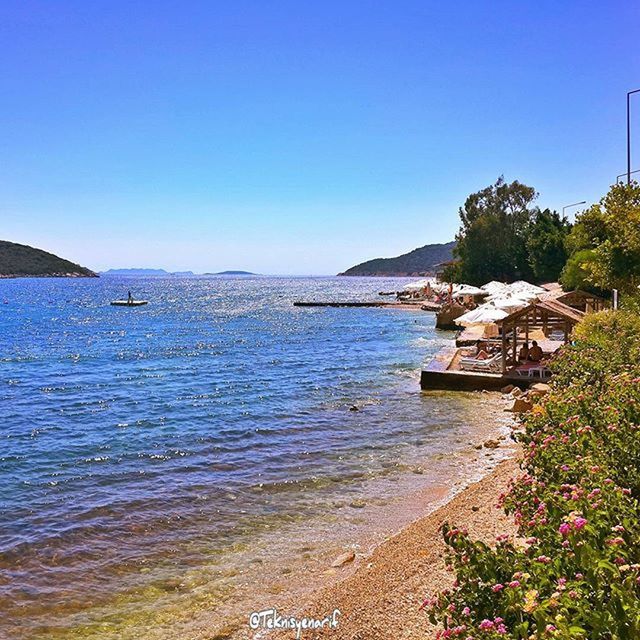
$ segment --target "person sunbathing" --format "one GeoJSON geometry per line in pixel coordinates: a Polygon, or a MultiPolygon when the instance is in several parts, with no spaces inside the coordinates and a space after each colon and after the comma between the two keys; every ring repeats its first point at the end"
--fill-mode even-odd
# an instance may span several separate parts
{"type": "Polygon", "coordinates": [[[532,346],[529,352],[528,357],[530,361],[536,362],[540,362],[544,356],[542,349],[538,344],[536,340],[532,341],[532,346]]]}
{"type": "Polygon", "coordinates": [[[522,362],[526,361],[528,360],[530,355],[530,351],[528,343],[524,343],[520,349],[518,355],[518,360],[522,362]]]}

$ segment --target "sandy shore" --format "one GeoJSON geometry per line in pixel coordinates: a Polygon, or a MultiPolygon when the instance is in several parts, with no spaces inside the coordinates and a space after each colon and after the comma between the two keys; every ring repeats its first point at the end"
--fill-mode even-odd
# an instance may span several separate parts
{"type": "MultiPolygon", "coordinates": [[[[339,627],[318,632],[304,631],[301,637],[339,640],[385,640],[405,638],[433,638],[434,632],[425,614],[418,609],[424,598],[451,584],[454,576],[445,569],[445,548],[440,531],[441,524],[448,522],[467,527],[472,536],[487,542],[493,542],[498,534],[514,532],[514,525],[496,506],[498,496],[517,472],[518,464],[514,458],[502,462],[483,479],[465,489],[446,504],[430,514],[417,520],[381,544],[368,556],[356,557],[355,561],[338,570],[346,572],[344,579],[318,591],[301,606],[292,602],[277,610],[281,616],[311,617],[321,619],[339,609],[339,627]]],[[[251,631],[248,626],[234,634],[233,638],[295,638],[295,631],[251,631]]]]}

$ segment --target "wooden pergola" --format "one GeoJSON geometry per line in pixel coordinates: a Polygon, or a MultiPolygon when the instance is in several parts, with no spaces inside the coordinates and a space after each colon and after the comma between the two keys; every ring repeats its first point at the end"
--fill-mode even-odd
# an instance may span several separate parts
{"type": "Polygon", "coordinates": [[[584,316],[584,312],[554,298],[537,301],[524,308],[514,312],[496,323],[501,328],[502,348],[502,372],[506,374],[508,362],[518,363],[518,343],[528,342],[530,330],[540,329],[547,338],[553,332],[562,332],[564,343],[568,343],[572,329],[584,316]]]}

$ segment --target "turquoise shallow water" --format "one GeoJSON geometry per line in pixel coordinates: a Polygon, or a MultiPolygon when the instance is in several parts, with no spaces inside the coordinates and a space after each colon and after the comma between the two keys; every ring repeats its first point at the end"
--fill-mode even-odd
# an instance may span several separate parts
{"type": "Polygon", "coordinates": [[[379,299],[378,291],[398,289],[405,281],[358,278],[104,278],[80,280],[32,279],[0,281],[0,630],[21,637],[64,631],[80,614],[91,620],[92,612],[128,592],[145,588],[146,568],[162,563],[177,575],[213,556],[247,543],[262,529],[321,512],[337,496],[360,495],[367,482],[391,479],[430,455],[447,452],[468,420],[468,404],[455,397],[424,398],[418,391],[419,366],[452,335],[435,332],[431,313],[380,309],[294,308],[292,302],[299,299],[379,299]],[[133,309],[108,306],[111,299],[125,297],[129,289],[152,304],[133,309]]]}

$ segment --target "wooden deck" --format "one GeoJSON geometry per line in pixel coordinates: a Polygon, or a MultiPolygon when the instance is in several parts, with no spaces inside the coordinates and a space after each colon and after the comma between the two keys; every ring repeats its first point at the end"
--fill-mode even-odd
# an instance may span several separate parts
{"type": "Polygon", "coordinates": [[[459,349],[453,345],[442,348],[421,372],[421,389],[426,390],[458,390],[462,391],[483,390],[499,390],[510,383],[525,390],[531,383],[540,381],[540,377],[527,377],[521,376],[514,372],[509,371],[504,374],[461,370],[458,366],[459,356],[459,349]]]}
{"type": "Polygon", "coordinates": [[[421,390],[457,390],[462,391],[485,390],[499,390],[510,384],[526,389],[532,382],[540,382],[540,378],[527,378],[507,373],[503,375],[490,373],[455,370],[447,371],[434,371],[427,368],[421,371],[421,390]]]}

